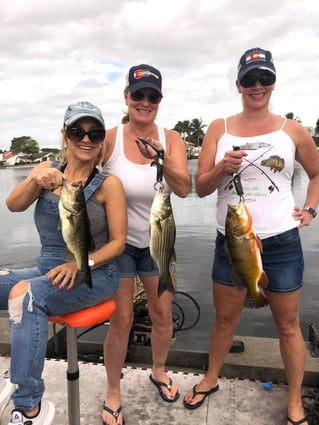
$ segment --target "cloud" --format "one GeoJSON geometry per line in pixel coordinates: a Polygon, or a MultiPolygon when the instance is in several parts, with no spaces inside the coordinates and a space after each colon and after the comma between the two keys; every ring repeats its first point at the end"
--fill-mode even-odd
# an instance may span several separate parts
{"type": "Polygon", "coordinates": [[[36,139],[41,147],[60,147],[60,133],[64,112],[68,104],[80,100],[89,100],[102,108],[108,128],[120,122],[124,110],[123,91],[126,72],[132,64],[150,63],[162,70],[164,97],[157,120],[170,129],[178,120],[202,118],[206,125],[213,119],[239,112],[241,104],[235,88],[236,68],[240,55],[249,48],[258,46],[272,50],[278,73],[276,88],[272,100],[273,112],[283,115],[290,111],[300,117],[304,125],[314,125],[319,117],[319,5],[311,0],[300,2],[287,0],[262,2],[247,0],[236,3],[230,0],[198,0],[161,0],[109,0],[105,2],[98,0],[41,1],[31,0],[3,0],[0,21],[2,32],[0,43],[0,105],[1,109],[0,148],[9,148],[13,137],[26,135],[36,139]]]}

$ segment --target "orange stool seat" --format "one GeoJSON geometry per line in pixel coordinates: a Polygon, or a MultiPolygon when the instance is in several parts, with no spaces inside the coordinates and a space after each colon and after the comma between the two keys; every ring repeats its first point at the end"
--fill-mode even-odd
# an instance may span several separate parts
{"type": "Polygon", "coordinates": [[[82,309],[71,313],[67,313],[63,315],[49,317],[49,321],[55,323],[72,328],[76,328],[92,326],[103,322],[109,319],[116,309],[116,304],[113,298],[106,301],[100,304],[82,309]]]}
{"type": "Polygon", "coordinates": [[[79,385],[79,372],[78,361],[77,338],[77,328],[93,326],[96,325],[101,324],[110,318],[116,309],[116,303],[113,298],[95,306],[88,307],[78,311],[58,316],[49,317],[49,321],[66,327],[67,341],[67,362],[68,404],[68,409],[69,425],[80,425],[80,408],[79,385]]]}

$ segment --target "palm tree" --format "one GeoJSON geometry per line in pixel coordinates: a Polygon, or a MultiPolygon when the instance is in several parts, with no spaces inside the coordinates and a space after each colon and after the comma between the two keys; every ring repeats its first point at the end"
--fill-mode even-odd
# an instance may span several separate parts
{"type": "Polygon", "coordinates": [[[190,141],[191,130],[191,124],[189,120],[186,120],[182,121],[178,121],[174,128],[172,129],[180,133],[183,140],[186,141],[190,141]]]}
{"type": "Polygon", "coordinates": [[[301,117],[295,117],[293,112],[289,112],[284,116],[288,119],[294,120],[298,122],[299,123],[301,123],[302,122],[300,118],[301,117]]]}
{"type": "Polygon", "coordinates": [[[191,137],[192,141],[196,144],[197,148],[199,146],[201,146],[203,138],[204,138],[204,133],[203,128],[207,127],[207,125],[203,123],[202,119],[200,119],[196,118],[192,120],[190,125],[191,129],[191,137]]]}

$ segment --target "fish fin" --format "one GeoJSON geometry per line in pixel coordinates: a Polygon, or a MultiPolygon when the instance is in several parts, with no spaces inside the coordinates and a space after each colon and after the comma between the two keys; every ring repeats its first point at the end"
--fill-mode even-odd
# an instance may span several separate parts
{"type": "Polygon", "coordinates": [[[236,273],[234,269],[232,269],[231,277],[232,279],[232,283],[240,290],[241,290],[248,287],[247,286],[242,278],[236,273]]]}
{"type": "Polygon", "coordinates": [[[251,295],[248,293],[246,298],[245,301],[244,306],[250,308],[260,308],[268,305],[268,301],[263,292],[262,291],[259,291],[254,294],[255,295],[251,295]]]}
{"type": "Polygon", "coordinates": [[[260,286],[263,288],[267,288],[269,281],[268,282],[268,277],[264,271],[262,271],[262,273],[259,279],[258,284],[260,286]]]}
{"type": "Polygon", "coordinates": [[[81,284],[85,283],[89,288],[93,288],[91,273],[89,268],[87,271],[78,271],[74,282],[73,288],[78,288],[81,284]]]}
{"type": "Polygon", "coordinates": [[[64,254],[64,258],[67,260],[72,261],[76,260],[75,259],[74,255],[68,247],[66,246],[64,254]]]}
{"type": "Polygon", "coordinates": [[[257,241],[257,246],[262,254],[263,251],[263,247],[261,239],[256,235],[255,234],[256,243],[257,241]]]}
{"type": "Polygon", "coordinates": [[[176,263],[176,255],[175,248],[173,248],[172,256],[171,257],[171,261],[172,263],[176,263]]]}
{"type": "Polygon", "coordinates": [[[170,291],[173,295],[175,292],[173,282],[170,273],[164,275],[160,275],[159,279],[158,288],[158,297],[159,297],[166,291],[170,291]]]}

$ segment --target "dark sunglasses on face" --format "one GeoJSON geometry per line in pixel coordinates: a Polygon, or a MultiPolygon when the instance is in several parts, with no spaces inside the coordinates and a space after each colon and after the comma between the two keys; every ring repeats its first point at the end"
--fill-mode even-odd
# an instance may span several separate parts
{"type": "Polygon", "coordinates": [[[248,88],[252,87],[259,81],[262,86],[269,86],[275,83],[276,79],[276,75],[270,72],[265,72],[260,75],[247,74],[243,76],[240,80],[240,85],[244,88],[248,88]]]}
{"type": "Polygon", "coordinates": [[[159,104],[161,100],[162,96],[161,94],[157,92],[155,93],[145,93],[141,91],[136,91],[132,93],[130,93],[130,96],[133,101],[139,102],[144,100],[145,98],[146,97],[149,103],[155,104],[159,104]]]}
{"type": "Polygon", "coordinates": [[[68,138],[72,141],[75,142],[79,142],[87,135],[91,143],[97,144],[102,143],[105,137],[105,130],[100,128],[101,129],[94,129],[90,130],[87,132],[82,129],[83,128],[75,127],[68,127],[66,130],[68,138]]]}

